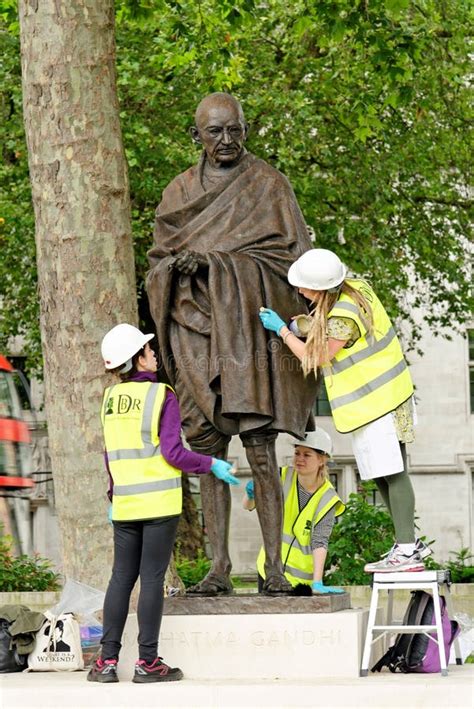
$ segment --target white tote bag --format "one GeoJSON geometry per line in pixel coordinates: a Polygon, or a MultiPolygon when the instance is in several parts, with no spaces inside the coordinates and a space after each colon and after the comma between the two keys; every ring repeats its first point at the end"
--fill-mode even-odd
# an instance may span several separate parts
{"type": "Polygon", "coordinates": [[[82,670],[84,666],[81,645],[79,624],[72,613],[65,613],[55,616],[46,611],[45,615],[47,619],[39,630],[36,635],[34,648],[28,657],[28,670],[37,671],[71,671],[82,670]]]}

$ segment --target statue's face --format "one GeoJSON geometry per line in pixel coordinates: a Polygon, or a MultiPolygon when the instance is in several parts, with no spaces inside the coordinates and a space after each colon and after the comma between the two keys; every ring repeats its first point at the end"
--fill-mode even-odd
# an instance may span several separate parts
{"type": "Polygon", "coordinates": [[[193,138],[202,144],[211,165],[215,167],[227,167],[238,161],[241,155],[247,132],[247,127],[239,110],[233,103],[216,100],[203,109],[199,117],[196,128],[192,132],[193,138]]]}

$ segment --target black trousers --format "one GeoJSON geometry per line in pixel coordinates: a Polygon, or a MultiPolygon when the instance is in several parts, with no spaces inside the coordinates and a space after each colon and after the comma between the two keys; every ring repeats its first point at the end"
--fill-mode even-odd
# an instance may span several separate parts
{"type": "Polygon", "coordinates": [[[139,658],[151,662],[157,657],[158,641],[163,609],[163,586],[165,573],[169,563],[178,526],[179,516],[173,516],[142,521],[114,522],[114,560],[112,574],[105,597],[103,616],[102,659],[118,659],[121,646],[121,639],[128,613],[130,596],[138,577],[140,577],[140,589],[137,612],[139,631],[138,639],[139,649],[139,658]]]}

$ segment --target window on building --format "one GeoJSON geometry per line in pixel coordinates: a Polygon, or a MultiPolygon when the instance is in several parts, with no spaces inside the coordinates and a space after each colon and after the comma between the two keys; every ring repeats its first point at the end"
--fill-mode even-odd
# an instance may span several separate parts
{"type": "Polygon", "coordinates": [[[342,478],[342,468],[338,468],[335,463],[331,461],[328,466],[329,478],[330,482],[338,493],[341,494],[341,490],[342,486],[341,484],[342,478]]]}
{"type": "Polygon", "coordinates": [[[326,389],[324,381],[320,381],[319,389],[315,404],[314,413],[317,416],[331,416],[331,410],[326,389]]]}
{"type": "Polygon", "coordinates": [[[470,409],[471,413],[474,413],[474,329],[468,329],[468,346],[469,350],[468,354],[469,360],[469,368],[470,390],[470,409]]]}

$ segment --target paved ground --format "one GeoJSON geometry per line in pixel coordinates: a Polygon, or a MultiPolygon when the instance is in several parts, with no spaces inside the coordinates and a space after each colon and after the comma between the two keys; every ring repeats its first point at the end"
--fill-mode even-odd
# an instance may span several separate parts
{"type": "Polygon", "coordinates": [[[102,685],[86,682],[86,673],[20,673],[0,676],[0,709],[98,709],[106,706],[115,709],[165,709],[169,707],[206,708],[219,708],[230,707],[250,709],[257,707],[284,708],[315,707],[322,709],[337,707],[353,708],[452,709],[471,709],[474,705],[474,664],[460,667],[450,666],[448,678],[437,675],[394,675],[389,672],[353,680],[331,680],[321,678],[297,683],[287,681],[245,682],[184,680],[180,682],[157,685],[134,685],[130,681],[112,685],[102,685]]]}

